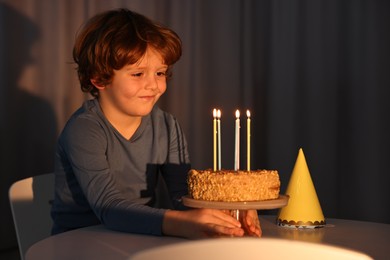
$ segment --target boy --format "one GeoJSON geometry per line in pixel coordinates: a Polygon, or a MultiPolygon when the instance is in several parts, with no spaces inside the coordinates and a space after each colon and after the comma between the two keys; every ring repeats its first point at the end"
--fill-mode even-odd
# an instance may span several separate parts
{"type": "Polygon", "coordinates": [[[215,236],[243,236],[245,231],[259,237],[261,233],[256,214],[251,214],[242,228],[239,221],[219,210],[207,209],[186,209],[181,203],[181,197],[187,194],[186,176],[190,167],[186,141],[179,124],[173,116],[159,109],[155,104],[166,89],[166,80],[170,75],[172,65],[181,57],[181,42],[178,36],[171,30],[155,23],[141,15],[126,9],[103,12],[90,19],[76,39],[73,55],[77,68],[82,91],[90,93],[94,98],[85,102],[70,118],[59,138],[56,155],[55,184],[55,198],[52,209],[53,227],[52,234],[91,225],[103,224],[107,227],[119,231],[159,235],[168,235],[192,238],[215,236]],[[174,210],[153,207],[156,199],[155,188],[159,173],[165,179],[174,210]]]}

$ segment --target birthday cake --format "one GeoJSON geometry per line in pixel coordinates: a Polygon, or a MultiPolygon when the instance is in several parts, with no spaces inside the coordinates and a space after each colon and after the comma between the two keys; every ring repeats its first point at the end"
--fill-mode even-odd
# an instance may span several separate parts
{"type": "Polygon", "coordinates": [[[276,199],[279,197],[280,187],[280,183],[278,171],[274,170],[235,171],[231,170],[222,170],[218,171],[206,170],[195,170],[193,169],[189,171],[187,180],[188,184],[189,194],[193,199],[211,201],[231,202],[244,201],[256,201],[276,199]]]}

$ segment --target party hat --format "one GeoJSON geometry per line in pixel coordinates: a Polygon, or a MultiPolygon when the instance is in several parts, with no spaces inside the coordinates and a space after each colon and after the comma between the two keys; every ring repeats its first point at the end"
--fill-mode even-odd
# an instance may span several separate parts
{"type": "Polygon", "coordinates": [[[325,226],[325,220],[309,171],[304,154],[302,149],[300,149],[298,155],[287,189],[286,193],[290,198],[287,206],[283,207],[279,212],[277,221],[278,225],[285,227],[300,228],[316,228],[325,226]]]}

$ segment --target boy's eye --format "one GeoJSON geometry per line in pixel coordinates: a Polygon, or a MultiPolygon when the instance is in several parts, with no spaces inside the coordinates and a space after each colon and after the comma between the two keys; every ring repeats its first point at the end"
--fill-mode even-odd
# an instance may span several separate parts
{"type": "Polygon", "coordinates": [[[165,77],[166,75],[166,71],[160,71],[162,72],[157,72],[157,76],[161,77],[165,77]]]}
{"type": "Polygon", "coordinates": [[[130,76],[136,77],[140,77],[144,74],[141,72],[137,73],[130,74],[132,75],[130,76]]]}

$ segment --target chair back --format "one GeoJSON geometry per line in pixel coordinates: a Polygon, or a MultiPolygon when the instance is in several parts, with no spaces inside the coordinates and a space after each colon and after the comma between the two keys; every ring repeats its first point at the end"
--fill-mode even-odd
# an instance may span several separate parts
{"type": "Polygon", "coordinates": [[[17,181],[9,188],[9,197],[18,243],[21,259],[23,260],[27,249],[35,243],[51,235],[52,220],[50,215],[51,203],[54,198],[54,176],[53,172],[48,174],[40,175],[17,181]]]}

